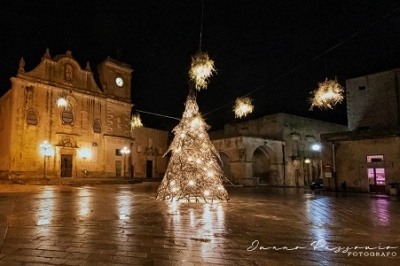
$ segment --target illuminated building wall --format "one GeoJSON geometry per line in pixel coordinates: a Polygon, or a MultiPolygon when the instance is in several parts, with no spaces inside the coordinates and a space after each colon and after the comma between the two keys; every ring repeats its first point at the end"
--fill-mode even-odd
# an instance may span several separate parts
{"type": "Polygon", "coordinates": [[[400,123],[399,113],[400,107],[400,90],[399,86],[400,74],[400,69],[393,69],[395,70],[386,71],[363,76],[346,80],[346,95],[347,107],[348,125],[350,130],[357,130],[361,131],[376,130],[387,128],[399,127],[400,123]]]}
{"type": "Polygon", "coordinates": [[[321,159],[320,152],[312,151],[311,146],[315,143],[320,143],[320,134],[331,132],[338,132],[346,130],[347,126],[291,115],[283,113],[268,115],[258,119],[237,123],[226,124],[223,131],[211,132],[210,136],[218,150],[229,159],[230,170],[237,183],[246,183],[248,178],[255,177],[259,178],[259,182],[267,185],[276,186],[302,186],[309,185],[321,176],[321,159]],[[235,154],[240,154],[245,153],[242,159],[237,160],[235,154]],[[240,145],[233,141],[236,138],[241,136],[240,145]],[[232,145],[227,145],[228,141],[232,145]],[[240,179],[245,177],[245,181],[240,179]],[[222,140],[225,144],[221,144],[222,140]]]}
{"type": "Polygon", "coordinates": [[[125,162],[125,158],[132,159],[132,155],[125,156],[121,154],[121,150],[126,145],[129,149],[134,141],[130,126],[131,104],[131,74],[132,70],[129,65],[108,58],[98,65],[98,82],[88,63],[83,69],[68,50],[65,54],[52,57],[47,49],[38,66],[30,71],[25,71],[25,62],[21,59],[17,75],[11,78],[11,88],[0,100],[0,173],[3,178],[33,178],[44,177],[44,160],[46,164],[46,177],[50,178],[69,177],[102,177],[129,176],[129,163],[125,162]],[[43,150],[40,146],[46,139],[52,148],[46,152],[49,157],[43,156],[43,150]],[[68,106],[56,106],[59,98],[66,98],[68,106]]]}
{"type": "Polygon", "coordinates": [[[399,68],[387,71],[379,72],[346,80],[346,94],[348,125],[349,131],[321,135],[323,146],[324,186],[333,190],[378,193],[389,193],[391,187],[395,184],[400,188],[400,178],[398,174],[400,170],[399,150],[400,140],[400,109],[399,68]]]}

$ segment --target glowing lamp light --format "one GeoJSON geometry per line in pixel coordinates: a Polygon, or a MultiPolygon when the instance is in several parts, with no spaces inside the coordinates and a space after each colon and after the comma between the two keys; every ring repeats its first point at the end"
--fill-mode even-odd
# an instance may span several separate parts
{"type": "Polygon", "coordinates": [[[202,123],[201,118],[197,117],[195,117],[191,122],[191,127],[198,127],[202,125],[202,123]]]}
{"type": "Polygon", "coordinates": [[[41,153],[42,155],[48,157],[53,155],[54,153],[53,149],[52,148],[51,144],[46,141],[44,141],[41,145],[40,143],[41,153]]]}
{"type": "Polygon", "coordinates": [[[316,151],[320,151],[321,149],[321,145],[319,144],[313,144],[311,147],[312,150],[316,151]]]}
{"type": "Polygon", "coordinates": [[[189,72],[189,75],[190,79],[194,81],[196,90],[206,89],[208,85],[208,79],[212,76],[214,72],[216,72],[214,64],[214,61],[210,60],[210,59],[207,53],[199,51],[192,57],[191,68],[189,72]]]}
{"type": "Polygon", "coordinates": [[[254,107],[251,103],[252,100],[250,98],[246,97],[240,97],[236,99],[235,105],[234,107],[235,117],[238,118],[246,117],[247,115],[248,114],[253,112],[254,107]]]}
{"type": "Polygon", "coordinates": [[[83,148],[79,150],[78,153],[79,157],[84,158],[82,159],[90,158],[91,154],[90,150],[86,148],[83,148]]]}
{"type": "Polygon", "coordinates": [[[141,121],[140,115],[137,113],[133,115],[132,115],[130,124],[131,126],[131,130],[133,130],[135,128],[143,127],[143,125],[141,121]]]}
{"type": "Polygon", "coordinates": [[[209,196],[210,194],[211,193],[207,190],[205,190],[204,193],[205,196],[209,196]]]}
{"type": "Polygon", "coordinates": [[[304,162],[307,164],[311,163],[311,160],[308,158],[306,158],[304,162]]]}
{"type": "Polygon", "coordinates": [[[310,93],[313,96],[309,99],[311,103],[310,111],[316,106],[322,110],[328,109],[332,109],[337,104],[342,102],[344,98],[343,94],[345,89],[338,83],[336,79],[334,80],[330,80],[326,79],[324,82],[318,83],[318,88],[310,93]]]}
{"type": "Polygon", "coordinates": [[[67,107],[68,105],[68,103],[66,99],[64,98],[66,97],[60,96],[62,97],[58,98],[56,102],[58,108],[59,107],[67,107]]]}
{"type": "Polygon", "coordinates": [[[191,186],[193,186],[195,184],[193,180],[191,180],[187,183],[191,186]]]}
{"type": "Polygon", "coordinates": [[[125,145],[121,151],[122,154],[129,154],[130,152],[130,151],[125,145]]]}

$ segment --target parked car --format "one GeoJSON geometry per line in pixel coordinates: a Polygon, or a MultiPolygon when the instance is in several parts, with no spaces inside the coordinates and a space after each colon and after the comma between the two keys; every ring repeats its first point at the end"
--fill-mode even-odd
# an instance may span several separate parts
{"type": "Polygon", "coordinates": [[[323,189],[323,179],[319,179],[315,182],[312,182],[310,186],[310,187],[312,190],[317,189],[323,189]]]}

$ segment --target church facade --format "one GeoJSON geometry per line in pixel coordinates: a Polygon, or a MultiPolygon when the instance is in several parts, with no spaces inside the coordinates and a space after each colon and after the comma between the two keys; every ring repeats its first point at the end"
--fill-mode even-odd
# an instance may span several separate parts
{"type": "Polygon", "coordinates": [[[38,66],[27,73],[24,68],[25,62],[21,59],[18,73],[15,77],[11,77],[11,88],[0,99],[0,174],[1,178],[42,178],[95,177],[110,177],[127,176],[131,172],[132,162],[131,154],[124,154],[124,147],[131,148],[134,141],[130,127],[131,107],[131,74],[133,70],[126,64],[110,58],[106,59],[97,66],[98,76],[97,83],[88,62],[83,69],[68,50],[65,54],[51,57],[48,48],[38,66]],[[60,99],[66,100],[66,106],[58,105],[60,99]]]}

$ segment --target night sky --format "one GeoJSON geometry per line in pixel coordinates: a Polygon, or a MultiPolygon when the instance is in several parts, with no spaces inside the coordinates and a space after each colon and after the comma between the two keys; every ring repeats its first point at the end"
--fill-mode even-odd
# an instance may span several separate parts
{"type": "MultiPolygon", "coordinates": [[[[322,111],[316,109],[309,111],[309,93],[326,78],[337,79],[344,87],[346,79],[400,67],[400,14],[398,1],[308,0],[249,0],[243,1],[205,0],[201,48],[213,59],[218,72],[211,79],[207,90],[198,92],[197,97],[200,110],[212,130],[219,129],[226,123],[256,118],[264,115],[282,112],[338,123],[346,124],[346,103],[340,104],[334,110],[322,111]],[[243,120],[235,119],[232,109],[235,98],[248,94],[253,100],[255,112],[243,120]]],[[[0,74],[1,96],[10,88],[9,77],[17,75],[18,63],[22,56],[26,62],[25,70],[29,71],[38,65],[46,49],[50,49],[51,56],[62,54],[69,49],[82,67],[89,61],[93,72],[97,72],[95,67],[108,56],[129,64],[134,68],[132,79],[132,101],[135,105],[134,109],[180,118],[188,91],[188,73],[192,56],[199,50],[203,0],[189,0],[73,1],[10,1],[0,2],[0,74]]],[[[141,113],[144,126],[170,130],[177,124],[177,120],[141,113]]]]}

